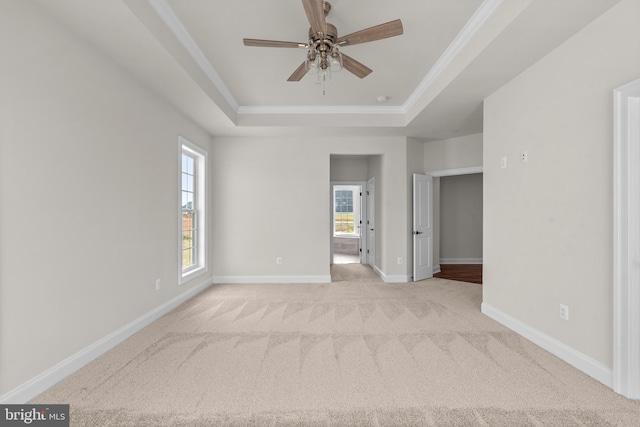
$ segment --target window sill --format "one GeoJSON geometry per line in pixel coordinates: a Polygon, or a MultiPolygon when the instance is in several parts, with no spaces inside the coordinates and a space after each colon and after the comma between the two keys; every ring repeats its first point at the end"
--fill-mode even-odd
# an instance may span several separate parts
{"type": "Polygon", "coordinates": [[[181,273],[181,276],[179,281],[179,285],[180,285],[184,284],[193,279],[207,272],[207,270],[206,266],[203,266],[189,271],[185,273],[181,273]]]}

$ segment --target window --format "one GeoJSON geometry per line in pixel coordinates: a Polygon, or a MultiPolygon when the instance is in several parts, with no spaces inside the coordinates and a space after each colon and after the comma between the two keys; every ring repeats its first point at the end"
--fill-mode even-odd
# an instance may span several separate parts
{"type": "Polygon", "coordinates": [[[352,234],[354,231],[353,204],[353,192],[346,190],[335,190],[335,220],[334,224],[335,226],[334,230],[335,234],[343,234],[347,233],[352,234]]]}
{"type": "Polygon", "coordinates": [[[195,168],[196,160],[192,154],[183,152],[182,155],[182,190],[181,188],[182,202],[182,271],[188,270],[197,265],[197,233],[198,229],[197,222],[197,213],[195,207],[195,168]]]}
{"type": "Polygon", "coordinates": [[[180,257],[180,271],[181,283],[206,270],[205,207],[205,187],[206,153],[198,147],[183,138],[180,138],[180,245],[179,249],[180,257]]]}
{"type": "Polygon", "coordinates": [[[334,235],[337,236],[359,235],[360,209],[359,205],[360,197],[360,186],[341,186],[334,186],[334,235]]]}

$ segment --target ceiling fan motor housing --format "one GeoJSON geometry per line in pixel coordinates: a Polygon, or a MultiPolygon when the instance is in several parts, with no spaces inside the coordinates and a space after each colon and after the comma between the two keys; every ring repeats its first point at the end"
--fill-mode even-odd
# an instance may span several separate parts
{"type": "Polygon", "coordinates": [[[363,78],[370,74],[372,70],[354,59],[340,52],[341,47],[374,41],[403,34],[403,27],[400,19],[381,24],[358,31],[339,38],[337,28],[333,25],[326,22],[326,17],[331,9],[331,4],[323,0],[301,0],[311,28],[308,33],[308,43],[253,39],[243,39],[245,46],[307,49],[307,58],[294,72],[287,81],[299,81],[304,75],[312,70],[321,70],[338,71],[344,68],[359,78],[363,78]]]}
{"type": "MultiPolygon", "coordinates": [[[[309,59],[315,59],[316,55],[320,55],[320,68],[324,70],[328,67],[328,56],[336,57],[339,55],[338,46],[335,44],[338,38],[337,28],[332,24],[326,22],[326,34],[322,35],[322,33],[315,33],[311,27],[309,30],[309,44],[310,46],[309,59]]],[[[325,14],[327,10],[325,5],[325,14]]],[[[326,6],[328,3],[324,2],[326,6]]]]}
{"type": "Polygon", "coordinates": [[[324,41],[320,36],[321,33],[314,33],[313,29],[309,28],[308,36],[311,43],[309,44],[315,44],[316,42],[329,41],[332,45],[337,41],[338,37],[338,32],[336,27],[332,24],[326,22],[326,34],[324,34],[324,41]]]}

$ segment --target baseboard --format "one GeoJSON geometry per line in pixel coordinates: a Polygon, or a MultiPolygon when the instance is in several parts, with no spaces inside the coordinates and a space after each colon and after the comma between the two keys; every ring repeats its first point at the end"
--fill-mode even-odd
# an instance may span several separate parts
{"type": "Polygon", "coordinates": [[[136,319],[89,346],[71,356],[49,369],[14,389],[0,396],[0,404],[23,404],[45,391],[60,381],[111,349],[142,329],[210,286],[213,282],[210,278],[205,281],[136,319]]]}
{"type": "Polygon", "coordinates": [[[480,258],[440,258],[440,264],[482,264],[484,259],[480,258]]]}
{"type": "Polygon", "coordinates": [[[386,275],[376,266],[374,266],[373,269],[382,279],[385,283],[406,283],[410,281],[411,279],[412,278],[408,275],[386,275]]]}
{"type": "Polygon", "coordinates": [[[241,284],[268,284],[287,283],[285,284],[294,283],[331,283],[331,275],[313,275],[311,276],[215,276],[213,279],[213,283],[220,284],[218,283],[241,284]]]}
{"type": "Polygon", "coordinates": [[[481,306],[481,312],[544,349],[610,388],[612,387],[612,369],[557,340],[537,330],[522,322],[483,302],[481,306]]]}
{"type": "Polygon", "coordinates": [[[440,264],[433,266],[433,274],[436,274],[441,272],[441,268],[440,264]]]}

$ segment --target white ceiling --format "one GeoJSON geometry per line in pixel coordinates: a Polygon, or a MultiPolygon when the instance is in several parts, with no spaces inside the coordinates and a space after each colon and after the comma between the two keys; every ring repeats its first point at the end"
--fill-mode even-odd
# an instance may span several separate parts
{"type": "Polygon", "coordinates": [[[399,18],[403,21],[404,35],[359,45],[342,47],[342,51],[375,71],[361,80],[345,70],[335,73],[323,92],[314,75],[308,75],[298,82],[288,82],[287,78],[305,58],[306,50],[248,47],[242,44],[243,37],[306,43],[309,25],[300,0],[236,0],[228,2],[205,0],[108,0],[93,2],[82,0],[34,0],[97,49],[212,133],[218,135],[293,135],[304,133],[307,127],[325,127],[326,135],[406,135],[432,140],[482,132],[482,100],[607,10],[620,0],[331,0],[332,8],[327,19],[343,35],[399,18]],[[375,99],[382,95],[390,98],[381,105],[375,99]]]}

